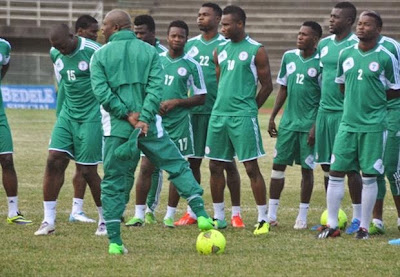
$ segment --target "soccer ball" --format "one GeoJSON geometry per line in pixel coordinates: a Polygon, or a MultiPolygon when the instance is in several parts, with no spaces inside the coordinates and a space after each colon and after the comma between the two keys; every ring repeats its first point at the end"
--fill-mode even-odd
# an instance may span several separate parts
{"type": "Polygon", "coordinates": [[[212,254],[221,254],[224,252],[226,244],[226,240],[224,236],[221,232],[212,229],[207,231],[202,232],[198,235],[196,243],[196,247],[197,251],[201,254],[207,255],[212,254]]]}
{"type": "MultiPolygon", "coordinates": [[[[347,221],[348,221],[346,213],[341,209],[340,208],[338,215],[338,225],[340,229],[345,229],[347,225],[347,221]]],[[[320,224],[323,225],[327,225],[328,217],[328,212],[326,209],[322,214],[320,218],[320,224]]]]}

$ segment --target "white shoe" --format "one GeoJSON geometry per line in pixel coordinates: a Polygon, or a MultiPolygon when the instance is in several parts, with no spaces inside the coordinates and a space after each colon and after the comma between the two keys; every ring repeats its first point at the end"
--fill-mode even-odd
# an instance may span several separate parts
{"type": "Polygon", "coordinates": [[[97,231],[96,229],[95,235],[100,236],[106,236],[107,234],[106,224],[103,222],[101,222],[98,226],[97,231]]]}
{"type": "Polygon", "coordinates": [[[42,223],[39,228],[39,229],[33,234],[37,236],[42,235],[49,235],[55,233],[55,226],[50,224],[46,222],[42,222],[42,223]]]}
{"type": "Polygon", "coordinates": [[[294,229],[299,230],[307,229],[307,222],[299,219],[297,219],[294,226],[294,229]]]}
{"type": "Polygon", "coordinates": [[[90,218],[83,212],[79,212],[81,213],[70,214],[69,221],[72,222],[79,222],[90,223],[94,223],[97,221],[95,220],[90,218]]]}

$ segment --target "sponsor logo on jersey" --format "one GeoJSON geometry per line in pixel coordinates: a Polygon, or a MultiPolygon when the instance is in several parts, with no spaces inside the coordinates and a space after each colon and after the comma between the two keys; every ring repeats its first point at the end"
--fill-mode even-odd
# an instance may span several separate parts
{"type": "Polygon", "coordinates": [[[246,51],[242,51],[239,55],[239,59],[242,61],[243,61],[247,60],[248,56],[248,53],[246,51]]]}
{"type": "Polygon", "coordinates": [[[55,67],[58,72],[62,70],[64,67],[64,65],[61,59],[57,59],[55,63],[55,67]]]}
{"type": "Polygon", "coordinates": [[[194,57],[199,54],[199,51],[197,47],[195,46],[193,46],[188,52],[187,54],[191,57],[194,57]]]}
{"type": "Polygon", "coordinates": [[[286,68],[287,74],[288,75],[292,74],[296,69],[296,64],[293,62],[289,62],[291,63],[287,64],[286,68]]]}
{"type": "Polygon", "coordinates": [[[88,63],[85,61],[80,61],[78,64],[78,68],[82,71],[86,71],[89,67],[88,63]]]}
{"type": "Polygon", "coordinates": [[[308,76],[312,77],[312,78],[317,76],[317,70],[314,68],[309,68],[307,72],[308,76]]]}
{"type": "Polygon", "coordinates": [[[218,56],[218,63],[222,63],[223,61],[227,59],[227,54],[226,50],[223,50],[218,56]]]}
{"type": "Polygon", "coordinates": [[[328,46],[326,46],[322,48],[320,53],[321,57],[321,58],[327,55],[328,51],[328,46]]]}
{"type": "Polygon", "coordinates": [[[375,72],[379,70],[379,64],[376,62],[371,62],[369,65],[369,69],[373,72],[375,72]]]}
{"type": "Polygon", "coordinates": [[[186,68],[182,67],[179,67],[177,71],[177,73],[181,76],[186,76],[187,72],[186,68]]]}
{"type": "Polygon", "coordinates": [[[343,63],[343,71],[345,72],[354,67],[354,59],[351,57],[347,58],[343,63]]]}

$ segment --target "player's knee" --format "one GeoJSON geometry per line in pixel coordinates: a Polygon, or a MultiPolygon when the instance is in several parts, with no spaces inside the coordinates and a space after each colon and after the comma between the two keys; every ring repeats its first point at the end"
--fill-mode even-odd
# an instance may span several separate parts
{"type": "Polygon", "coordinates": [[[14,170],[14,165],[13,158],[12,154],[3,154],[5,155],[0,155],[0,163],[3,170],[14,170]]]}
{"type": "Polygon", "coordinates": [[[284,179],[285,177],[285,172],[283,171],[276,170],[272,170],[271,174],[271,178],[274,179],[284,179]]]}
{"type": "Polygon", "coordinates": [[[210,160],[209,167],[211,175],[212,174],[223,174],[224,166],[223,162],[216,161],[210,160]]]}

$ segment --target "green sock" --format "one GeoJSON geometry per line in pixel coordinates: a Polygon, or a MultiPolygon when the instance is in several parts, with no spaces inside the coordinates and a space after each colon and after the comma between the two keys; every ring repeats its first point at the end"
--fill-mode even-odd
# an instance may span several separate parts
{"type": "Polygon", "coordinates": [[[204,207],[204,202],[202,198],[202,197],[198,196],[200,197],[196,197],[190,200],[188,203],[192,210],[196,215],[198,217],[202,216],[206,218],[210,217],[209,216],[205,210],[204,207]]]}

